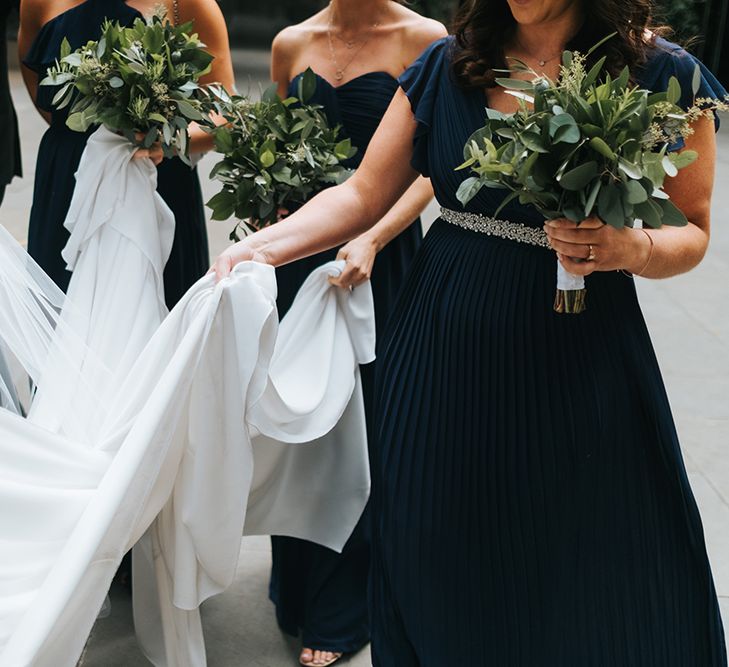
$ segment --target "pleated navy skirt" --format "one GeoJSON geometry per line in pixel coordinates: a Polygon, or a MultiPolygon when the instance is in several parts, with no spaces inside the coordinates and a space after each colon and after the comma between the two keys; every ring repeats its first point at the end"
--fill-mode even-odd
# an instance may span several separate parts
{"type": "Polygon", "coordinates": [[[379,360],[377,423],[373,468],[374,566],[372,592],[374,665],[400,667],[723,667],[726,663],[723,633],[698,511],[689,486],[666,393],[631,278],[614,271],[588,277],[588,311],[577,316],[553,313],[557,261],[553,252],[461,229],[441,220],[429,231],[393,314],[379,360]]]}

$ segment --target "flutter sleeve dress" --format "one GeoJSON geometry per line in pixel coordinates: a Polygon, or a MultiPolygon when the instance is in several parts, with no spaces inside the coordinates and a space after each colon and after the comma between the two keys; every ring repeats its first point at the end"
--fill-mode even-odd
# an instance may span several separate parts
{"type": "MultiPolygon", "coordinates": [[[[71,277],[60,254],[70,236],[64,225],[75,186],[75,175],[88,138],[95,128],[86,133],[74,132],[65,125],[69,109],[55,110],[51,102],[57,91],[55,87],[39,86],[37,92],[37,107],[51,114],[51,124],[41,140],[37,159],[34,189],[28,236],[28,252],[64,292],[71,277]]],[[[169,307],[173,307],[191,285],[204,274],[209,266],[209,254],[202,194],[196,168],[192,169],[177,158],[164,160],[158,167],[158,190],[174,214],[176,225],[173,247],[164,272],[165,298],[169,307]]],[[[43,26],[24,59],[24,65],[35,72],[41,81],[59,56],[62,40],[67,38],[73,50],[99,37],[104,20],[109,19],[130,26],[141,14],[121,0],[87,0],[81,4],[59,15],[43,26]]]]}
{"type": "MultiPolygon", "coordinates": [[[[553,250],[470,230],[440,218],[424,239],[380,346],[373,466],[373,654],[375,667],[725,667],[727,663],[722,625],[699,513],[688,480],[667,396],[632,278],[620,272],[598,272],[587,277],[588,310],[576,316],[553,312],[556,266],[553,250]]],[[[455,194],[467,171],[457,171],[468,136],[484,124],[484,91],[463,91],[451,75],[452,37],[433,44],[400,79],[418,123],[411,162],[420,173],[430,176],[441,207],[463,213],[455,194]]],[[[663,90],[674,75],[689,92],[696,60],[677,46],[659,39],[637,78],[650,89],[663,90]]],[[[522,226],[524,239],[545,223],[536,209],[511,202],[497,217],[522,226]]],[[[506,193],[484,188],[465,210],[492,217],[506,193]]],[[[724,97],[725,91],[702,65],[700,97],[724,97]]]]}

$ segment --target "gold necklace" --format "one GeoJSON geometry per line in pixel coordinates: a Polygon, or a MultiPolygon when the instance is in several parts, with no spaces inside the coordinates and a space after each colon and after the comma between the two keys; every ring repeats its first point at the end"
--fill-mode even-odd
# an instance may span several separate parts
{"type": "Polygon", "coordinates": [[[330,58],[335,68],[335,77],[336,81],[342,81],[347,69],[369,41],[371,37],[371,33],[379,27],[380,23],[379,21],[372,24],[368,31],[367,37],[362,42],[344,66],[340,67],[336,55],[333,38],[336,37],[346,44],[347,49],[351,50],[357,42],[354,40],[348,41],[334,34],[332,29],[333,25],[333,7],[330,2],[329,9],[329,15],[327,27],[327,32],[330,55],[330,58]]]}
{"type": "MultiPolygon", "coordinates": [[[[544,67],[548,63],[562,55],[562,49],[557,54],[545,59],[541,59],[535,58],[537,61],[540,67],[544,67]]],[[[516,40],[517,45],[522,52],[527,53],[528,51],[524,47],[518,38],[516,40]]],[[[533,56],[529,55],[530,59],[533,56]]]]}

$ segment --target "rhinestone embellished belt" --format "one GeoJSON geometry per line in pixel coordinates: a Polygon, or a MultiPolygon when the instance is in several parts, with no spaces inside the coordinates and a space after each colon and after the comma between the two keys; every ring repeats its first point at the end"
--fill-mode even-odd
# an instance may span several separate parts
{"type": "Polygon", "coordinates": [[[468,230],[518,242],[545,248],[551,248],[544,230],[527,226],[520,223],[510,222],[479,214],[453,210],[441,207],[441,217],[448,222],[468,230]]]}

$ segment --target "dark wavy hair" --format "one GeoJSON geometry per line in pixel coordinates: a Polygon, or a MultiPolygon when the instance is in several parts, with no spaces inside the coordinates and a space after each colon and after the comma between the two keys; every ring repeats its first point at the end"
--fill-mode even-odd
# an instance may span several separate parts
{"type": "MultiPolygon", "coordinates": [[[[457,82],[464,88],[494,88],[496,75],[493,70],[507,68],[504,49],[515,32],[517,24],[506,0],[467,0],[454,20],[453,31],[456,41],[452,61],[453,73],[457,82]]],[[[651,44],[645,37],[646,29],[655,34],[663,30],[652,26],[652,9],[650,0],[583,0],[584,21],[579,31],[565,47],[571,50],[578,50],[584,53],[609,34],[618,33],[589,56],[588,64],[595,62],[603,55],[607,56],[606,69],[615,76],[627,65],[632,72],[646,61],[651,44]]]]}

